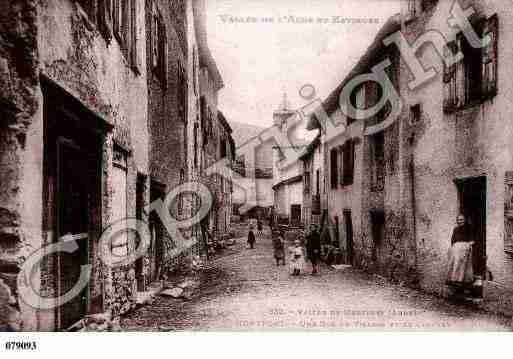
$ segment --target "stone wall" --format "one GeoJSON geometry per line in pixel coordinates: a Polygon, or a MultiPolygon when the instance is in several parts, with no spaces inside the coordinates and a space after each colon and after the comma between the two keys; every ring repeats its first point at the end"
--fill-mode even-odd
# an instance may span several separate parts
{"type": "MultiPolygon", "coordinates": [[[[29,130],[32,122],[32,117],[37,113],[39,106],[37,95],[38,72],[37,25],[37,1],[21,0],[19,1],[4,1],[0,3],[0,83],[0,163],[0,182],[3,186],[0,195],[0,327],[7,329],[23,329],[22,317],[20,315],[20,304],[17,297],[16,277],[21,265],[30,252],[32,247],[38,248],[41,244],[40,235],[38,241],[38,229],[24,227],[24,221],[27,216],[25,200],[29,194],[23,186],[25,179],[24,172],[26,167],[34,165],[33,161],[26,161],[25,151],[30,140],[29,130]]],[[[33,207],[38,208],[36,200],[33,207]]]]}
{"type": "MultiPolygon", "coordinates": [[[[0,194],[0,274],[4,283],[9,283],[12,296],[16,299],[17,290],[13,278],[26,257],[43,245],[54,242],[52,227],[43,233],[43,207],[44,127],[43,96],[45,89],[40,79],[60,89],[66,96],[79,104],[107,127],[112,127],[113,131],[104,133],[101,152],[103,166],[101,174],[102,184],[101,216],[96,219],[105,228],[110,224],[112,203],[110,177],[112,166],[112,145],[119,145],[129,152],[127,179],[128,216],[135,216],[135,179],[138,173],[146,174],[148,170],[147,101],[146,67],[141,67],[136,71],[130,66],[116,39],[103,37],[95,20],[75,1],[57,0],[40,2],[24,0],[0,3],[0,98],[0,169],[0,181],[6,190],[0,194]]],[[[104,304],[111,302],[109,295],[103,292],[103,283],[110,273],[101,265],[97,255],[97,238],[91,238],[89,245],[89,261],[94,267],[88,294],[88,312],[110,310],[104,304]]],[[[18,301],[13,307],[21,313],[21,330],[55,330],[55,311],[39,311],[18,301]]],[[[41,274],[33,283],[34,289],[50,295],[55,294],[56,276],[55,258],[49,256],[43,263],[41,274]]],[[[137,53],[144,57],[146,49],[143,42],[137,41],[137,53]]],[[[145,39],[145,29],[138,25],[137,39],[145,39]]],[[[144,14],[141,10],[136,17],[137,25],[144,24],[144,14]]],[[[130,293],[125,293],[125,298],[130,301],[130,293]]],[[[124,279],[134,281],[131,275],[124,279]]],[[[100,230],[93,235],[99,238],[100,230]]]]}

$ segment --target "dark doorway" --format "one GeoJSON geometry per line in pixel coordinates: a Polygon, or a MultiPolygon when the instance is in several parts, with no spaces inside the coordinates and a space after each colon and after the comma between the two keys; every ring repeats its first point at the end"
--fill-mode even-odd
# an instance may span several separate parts
{"type": "MultiPolygon", "coordinates": [[[[98,118],[88,111],[75,99],[52,84],[42,81],[44,98],[44,173],[43,196],[45,203],[43,219],[43,228],[46,233],[52,233],[48,240],[54,242],[68,240],[75,242],[79,247],[71,253],[59,252],[51,260],[52,266],[41,270],[52,277],[51,286],[57,296],[63,296],[76,286],[80,277],[82,266],[90,264],[89,254],[94,251],[94,246],[101,230],[101,163],[102,135],[106,129],[98,118]]],[[[100,291],[90,291],[87,284],[78,295],[56,308],[55,325],[57,329],[66,329],[90,312],[100,311],[102,306],[102,296],[100,291]]]]}
{"type": "MultiPolygon", "coordinates": [[[[136,188],[136,217],[138,220],[143,221],[143,209],[145,206],[146,180],[146,176],[138,174],[136,188]]],[[[136,277],[137,287],[137,291],[142,292],[146,290],[146,286],[145,269],[144,256],[143,256],[137,260],[135,264],[136,277]]],[[[140,239],[137,235],[136,238],[136,249],[141,244],[140,239]]]]}
{"type": "Polygon", "coordinates": [[[465,215],[467,221],[472,227],[475,234],[475,243],[473,247],[473,267],[475,275],[484,275],[486,271],[486,177],[475,177],[456,181],[459,193],[459,202],[460,212],[465,215]]]}
{"type": "Polygon", "coordinates": [[[347,263],[353,265],[354,263],[354,252],[353,231],[352,218],[351,211],[346,209],[343,213],[345,226],[346,238],[346,247],[347,259],[347,263]]]}
{"type": "MultiPolygon", "coordinates": [[[[88,264],[89,216],[90,211],[89,202],[91,187],[91,178],[87,173],[87,169],[91,167],[91,161],[83,151],[69,140],[60,137],[58,141],[58,223],[58,231],[60,240],[65,236],[73,236],[79,248],[71,253],[60,253],[59,258],[59,295],[63,295],[76,285],[81,273],[81,266],[88,264]]],[[[87,287],[85,287],[79,295],[62,305],[60,316],[60,328],[67,328],[79,320],[86,314],[87,306],[87,287]]]]}
{"type": "MultiPolygon", "coordinates": [[[[165,228],[157,213],[154,211],[149,214],[149,227],[151,236],[149,252],[150,262],[150,271],[148,279],[150,283],[159,279],[160,277],[164,255],[165,228]]],[[[165,199],[165,186],[162,184],[155,181],[151,181],[150,190],[150,202],[153,203],[159,199],[165,199]]]]}
{"type": "Polygon", "coordinates": [[[291,205],[291,225],[297,226],[298,225],[301,223],[301,205],[297,204],[293,204],[295,205],[291,205]]]}
{"type": "Polygon", "coordinates": [[[383,211],[374,210],[370,212],[371,224],[372,237],[373,241],[372,254],[372,259],[375,264],[376,269],[379,270],[382,263],[382,256],[384,237],[384,231],[385,219],[383,211]]]}

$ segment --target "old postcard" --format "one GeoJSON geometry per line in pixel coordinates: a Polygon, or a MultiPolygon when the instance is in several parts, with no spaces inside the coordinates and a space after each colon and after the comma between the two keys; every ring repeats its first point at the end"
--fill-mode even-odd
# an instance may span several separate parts
{"type": "MultiPolygon", "coordinates": [[[[221,332],[398,332],[511,331],[513,310],[513,71],[513,1],[502,0],[18,0],[0,0],[0,332],[154,332],[205,331],[221,332]]],[[[16,339],[0,343],[4,352],[37,350],[38,342],[16,339]]]]}

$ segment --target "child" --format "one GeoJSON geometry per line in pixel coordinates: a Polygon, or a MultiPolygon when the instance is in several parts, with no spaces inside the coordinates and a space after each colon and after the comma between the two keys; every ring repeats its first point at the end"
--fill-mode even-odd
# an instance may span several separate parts
{"type": "Polygon", "coordinates": [[[297,276],[299,275],[303,267],[304,261],[304,257],[303,248],[301,247],[301,243],[298,239],[294,241],[294,246],[289,249],[291,255],[290,260],[290,266],[292,273],[292,275],[297,276]]]}
{"type": "Polygon", "coordinates": [[[276,265],[279,266],[281,261],[284,266],[285,264],[285,258],[284,241],[282,236],[280,232],[276,231],[272,233],[273,237],[273,241],[274,257],[276,261],[276,265]]]}
{"type": "Polygon", "coordinates": [[[254,249],[255,237],[253,230],[253,227],[250,227],[248,234],[248,239],[247,241],[250,246],[250,249],[254,249]]]}

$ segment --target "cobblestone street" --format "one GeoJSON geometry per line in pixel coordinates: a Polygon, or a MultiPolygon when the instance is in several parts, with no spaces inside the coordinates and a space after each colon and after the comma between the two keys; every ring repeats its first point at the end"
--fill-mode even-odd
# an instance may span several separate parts
{"type": "Polygon", "coordinates": [[[258,238],[255,250],[246,249],[245,238],[239,238],[234,249],[236,253],[217,258],[204,273],[200,292],[189,301],[158,297],[152,305],[141,308],[122,320],[123,330],[244,330],[484,330],[509,330],[509,319],[478,311],[473,308],[448,303],[442,299],[397,285],[391,284],[383,279],[365,274],[352,268],[337,270],[323,267],[320,275],[311,276],[308,270],[299,277],[290,277],[287,266],[275,267],[270,238],[258,238]]]}

